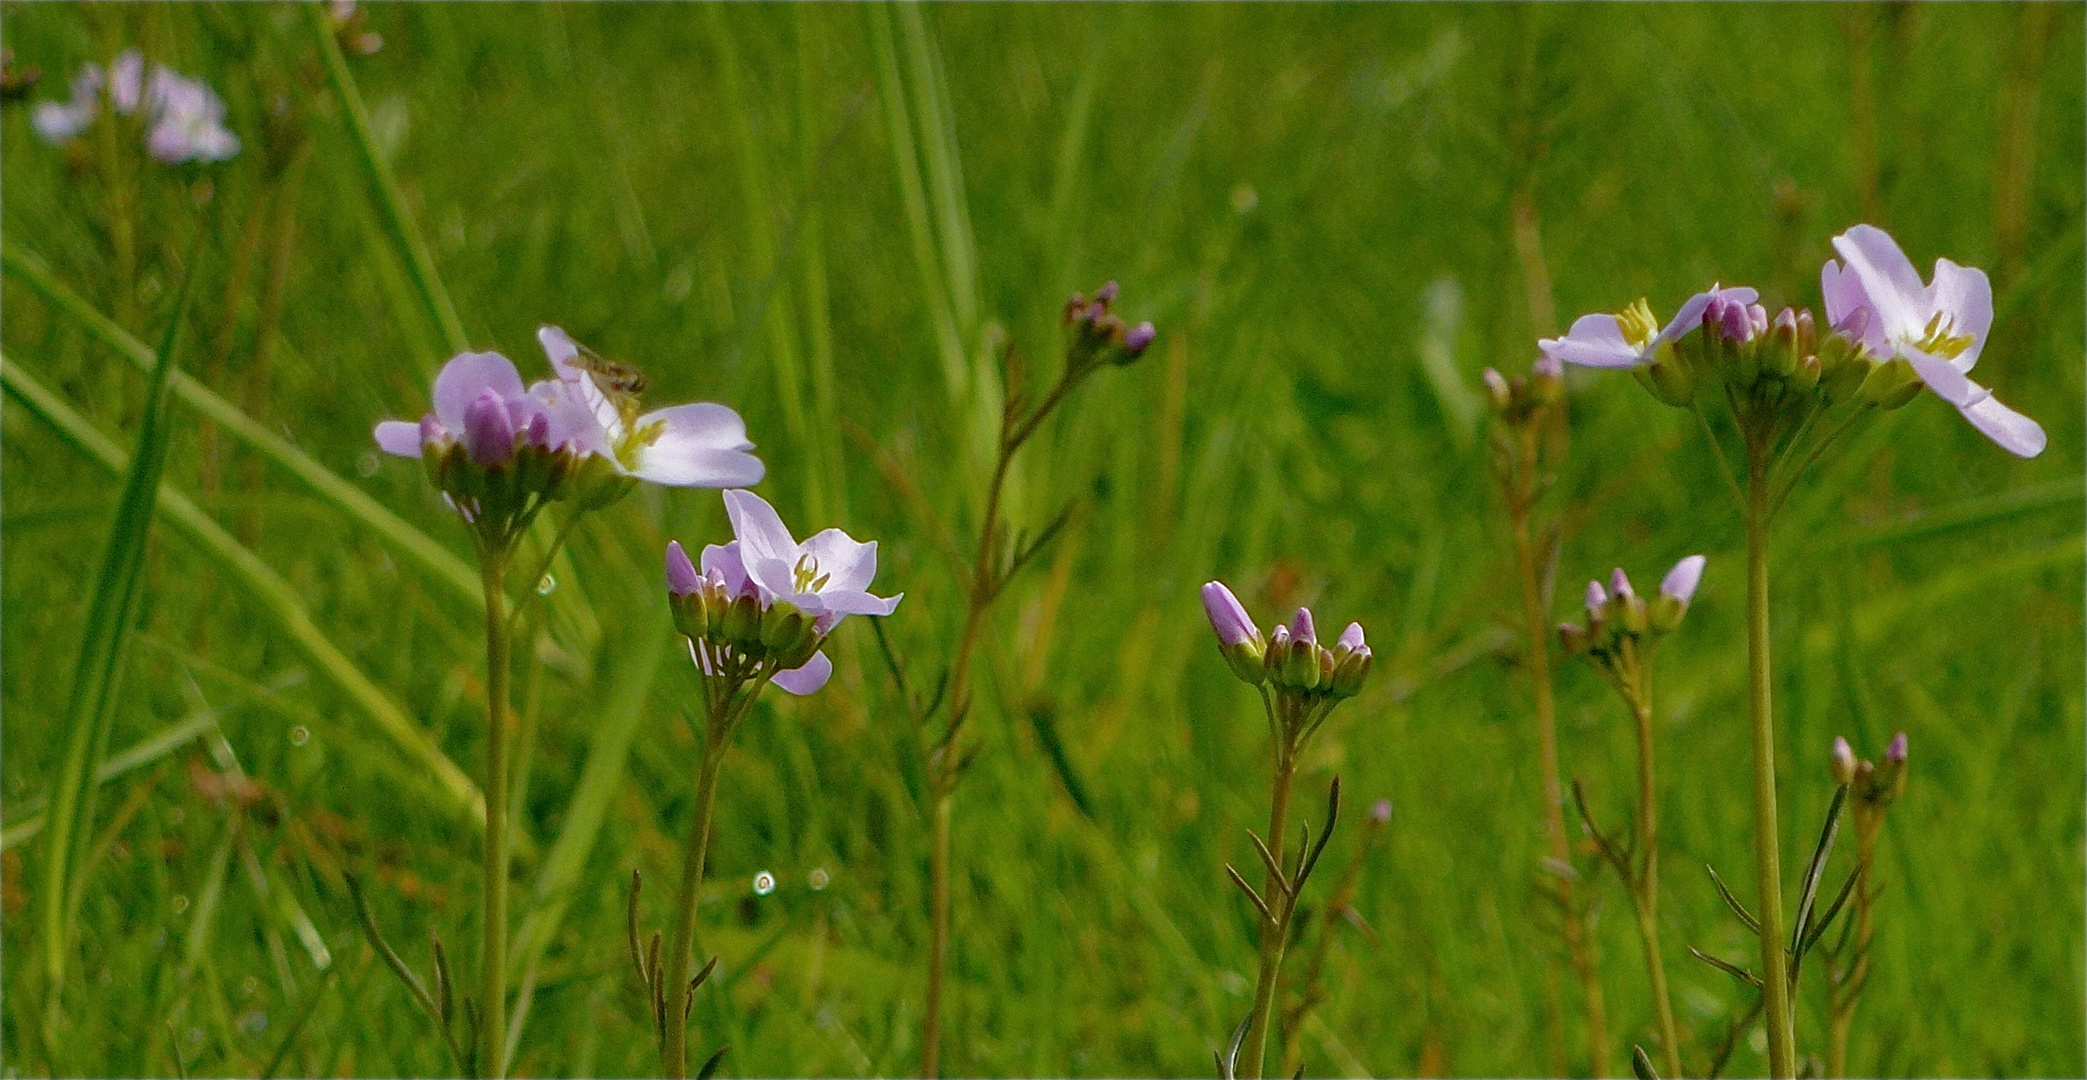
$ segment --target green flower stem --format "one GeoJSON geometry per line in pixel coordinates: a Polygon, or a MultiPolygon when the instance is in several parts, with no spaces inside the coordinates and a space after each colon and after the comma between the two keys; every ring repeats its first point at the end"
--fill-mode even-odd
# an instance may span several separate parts
{"type": "Polygon", "coordinates": [[[1830,1065],[1827,1075],[1836,1080],[1847,1075],[1848,1046],[1855,1010],[1869,970],[1869,949],[1873,936],[1872,909],[1875,897],[1871,875],[1875,839],[1883,816],[1858,806],[1856,816],[1858,851],[1856,873],[1860,875],[1851,905],[1853,909],[1852,946],[1854,959],[1844,973],[1840,973],[1832,1001],[1830,1037],[1830,1065]]]}
{"type": "MultiPolygon", "coordinates": [[[[1515,550],[1522,589],[1527,639],[1527,663],[1531,677],[1538,736],[1548,854],[1557,868],[1571,865],[1563,808],[1564,803],[1548,652],[1550,634],[1540,587],[1541,570],[1529,528],[1527,495],[1510,497],[1515,550]]],[[[1570,960],[1580,983],[1587,1015],[1591,1076],[1599,1078],[1610,1076],[1605,998],[1569,877],[1555,874],[1555,894],[1561,910],[1561,927],[1570,960]]],[[[1525,447],[1526,474],[1534,474],[1535,447],[1525,447]]]]}
{"type": "Polygon", "coordinates": [[[1638,685],[1630,700],[1637,731],[1639,762],[1639,799],[1635,837],[1641,853],[1632,888],[1635,912],[1638,921],[1663,1047],[1667,1077],[1683,1077],[1679,1043],[1659,936],[1658,913],[1658,855],[1650,655],[1635,658],[1638,685]]]}
{"type": "Polygon", "coordinates": [[[950,845],[953,802],[953,776],[950,781],[939,781],[935,799],[930,852],[930,933],[923,1040],[922,1077],[931,1080],[939,1074],[940,1009],[944,974],[946,968],[950,925],[950,845]]]}
{"type": "Polygon", "coordinates": [[[478,1074],[497,1079],[505,1074],[506,979],[508,844],[508,789],[507,714],[509,671],[509,628],[505,611],[506,571],[510,550],[485,550],[481,553],[487,634],[487,683],[488,729],[485,798],[486,824],[483,849],[484,907],[478,1074]]]}
{"type": "Polygon", "coordinates": [[[1288,932],[1289,915],[1295,905],[1287,896],[1287,886],[1278,878],[1275,868],[1284,865],[1284,840],[1297,755],[1286,739],[1278,744],[1273,774],[1270,822],[1266,840],[1275,865],[1268,868],[1262,896],[1280,913],[1280,922],[1262,918],[1259,952],[1259,972],[1249,1028],[1241,1054],[1239,1076],[1244,1080],[1257,1080],[1262,1074],[1275,995],[1288,932]]]}
{"type": "Polygon", "coordinates": [[[715,716],[710,722],[695,794],[695,818],[685,849],[682,873],[676,898],[666,980],[667,1011],[662,1052],[663,1075],[677,1080],[687,1076],[687,1030],[685,1021],[692,992],[690,987],[694,934],[698,901],[711,825],[716,786],[725,751],[728,722],[715,716]]]}
{"type": "Polygon", "coordinates": [[[1777,1080],[1795,1076],[1791,1007],[1784,942],[1787,937],[1780,888],[1780,865],[1771,687],[1768,588],[1768,534],[1771,515],[1770,449],[1763,440],[1749,439],[1746,530],[1748,555],[1748,628],[1757,880],[1760,895],[1757,913],[1760,931],[1763,991],[1769,1055],[1769,1076],[1777,1080]]]}

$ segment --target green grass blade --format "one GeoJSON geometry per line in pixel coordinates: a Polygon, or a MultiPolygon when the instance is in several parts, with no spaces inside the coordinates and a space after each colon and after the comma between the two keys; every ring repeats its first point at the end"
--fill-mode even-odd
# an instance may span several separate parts
{"type": "MultiPolygon", "coordinates": [[[[185,373],[177,371],[171,375],[171,394],[215,421],[222,430],[240,440],[301,481],[430,573],[435,582],[460,601],[479,608],[483,602],[477,571],[452,552],[237,407],[185,373]]],[[[39,259],[8,240],[0,240],[0,268],[84,327],[94,337],[142,369],[152,369],[153,352],[53,276],[39,259]]]]}
{"type": "Polygon", "coordinates": [[[195,276],[193,265],[187,269],[158,351],[135,443],[85,622],[65,720],[70,734],[48,818],[45,866],[40,886],[42,944],[48,993],[47,1027],[55,1034],[61,1014],[62,990],[77,899],[84,890],[83,851],[93,819],[96,786],[92,780],[106,751],[129,633],[137,617],[142,572],[169,439],[165,407],[169,382],[195,276]]]}
{"type": "Polygon", "coordinates": [[[408,214],[401,191],[376,146],[367,111],[331,27],[325,5],[315,2],[304,5],[329,83],[340,102],[351,138],[370,185],[375,189],[383,221],[394,243],[406,254],[408,270],[426,314],[443,337],[442,347],[451,355],[468,350],[468,340],[453,305],[436,272],[433,258],[408,214]]]}
{"type": "MultiPolygon", "coordinates": [[[[178,491],[162,486],[159,497],[160,514],[249,592],[289,640],[313,663],[316,669],[348,696],[407,757],[433,776],[446,798],[448,811],[466,815],[475,828],[484,826],[484,797],[468,776],[448,758],[421,727],[318,628],[292,585],[178,491]]],[[[77,412],[4,356],[0,356],[0,379],[8,393],[57,431],[63,439],[109,470],[120,474],[129,466],[126,456],[77,412]]]]}

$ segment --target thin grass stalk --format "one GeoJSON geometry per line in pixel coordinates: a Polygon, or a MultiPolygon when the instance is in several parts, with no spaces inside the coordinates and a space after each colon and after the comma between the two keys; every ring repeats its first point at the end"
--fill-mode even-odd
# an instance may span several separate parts
{"type": "MultiPolygon", "coordinates": [[[[158,499],[159,514],[240,582],[271,617],[291,645],[298,649],[391,739],[405,757],[429,771],[445,798],[445,810],[463,817],[474,829],[484,827],[484,803],[476,784],[448,758],[420,726],[318,628],[295,588],[170,484],[161,483],[158,499]]],[[[68,443],[116,476],[129,470],[129,457],[65,402],[5,357],[0,355],[0,385],[68,443]]]]}
{"type": "Polygon", "coordinates": [[[1630,697],[1637,738],[1639,795],[1635,839],[1639,847],[1639,858],[1631,888],[1661,1037],[1666,1076],[1679,1078],[1683,1076],[1679,1042],[1660,942],[1658,918],[1658,853],[1657,808],[1654,761],[1651,657],[1642,654],[1635,657],[1632,665],[1637,671],[1637,684],[1630,697]]]}
{"type": "Polygon", "coordinates": [[[135,444],[84,627],[67,710],[69,737],[50,812],[41,895],[47,1034],[55,1039],[62,1017],[62,994],[76,906],[84,890],[86,842],[93,818],[97,786],[93,781],[107,747],[130,634],[139,609],[144,565],[169,440],[165,406],[190,292],[196,279],[192,257],[159,348],[135,444]]]}
{"type": "Polygon", "coordinates": [[[1785,941],[1787,936],[1781,897],[1773,721],[1771,702],[1768,547],[1770,519],[1769,448],[1758,439],[1749,438],[1747,504],[1749,695],[1752,734],[1756,861],[1764,1007],[1769,1053],[1769,1074],[1772,1080],[1786,1080],[1794,1076],[1793,1034],[1785,941]]]}

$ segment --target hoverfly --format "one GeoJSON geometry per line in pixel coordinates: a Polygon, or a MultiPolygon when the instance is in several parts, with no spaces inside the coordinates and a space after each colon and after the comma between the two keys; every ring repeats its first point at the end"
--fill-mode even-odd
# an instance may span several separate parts
{"type": "Polygon", "coordinates": [[[625,414],[635,413],[639,399],[648,384],[645,374],[634,365],[606,357],[583,344],[576,343],[577,354],[570,363],[587,372],[594,383],[625,414]]]}

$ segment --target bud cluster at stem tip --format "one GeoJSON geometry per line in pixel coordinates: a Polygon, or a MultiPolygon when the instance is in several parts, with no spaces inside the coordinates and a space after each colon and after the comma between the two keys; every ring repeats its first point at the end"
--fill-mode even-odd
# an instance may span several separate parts
{"type": "Polygon", "coordinates": [[[1902,730],[1890,741],[1881,764],[1858,759],[1845,737],[1836,737],[1832,748],[1831,769],[1835,782],[1849,788],[1858,808],[1866,812],[1881,812],[1903,793],[1906,784],[1908,737],[1902,730]]]}
{"type": "Polygon", "coordinates": [[[742,582],[736,591],[723,573],[699,574],[678,543],[670,541],[667,553],[669,600],[676,629],[699,648],[699,666],[707,667],[703,674],[743,679],[764,663],[779,671],[795,670],[810,662],[824,637],[818,622],[787,601],[764,599],[752,581],[742,582]]]}
{"type": "Polygon", "coordinates": [[[1078,371],[1106,362],[1120,366],[1131,364],[1140,358],[1156,337],[1156,330],[1150,321],[1131,326],[1111,311],[1118,292],[1118,284],[1112,280],[1099,288],[1091,299],[1076,292],[1068,300],[1062,317],[1070,332],[1066,355],[1068,371],[1078,371]]]}
{"type": "Polygon", "coordinates": [[[1636,594],[1622,568],[1614,569],[1607,589],[1598,579],[1589,581],[1586,590],[1586,626],[1566,622],[1558,628],[1562,643],[1571,653],[1588,656],[1600,664],[1618,653],[1624,644],[1654,640],[1678,628],[1698,587],[1707,559],[1701,555],[1692,555],[1679,560],[1663,579],[1657,595],[1649,600],[1636,594]]]}
{"type": "Polygon", "coordinates": [[[1527,374],[1509,379],[1493,368],[1486,368],[1482,375],[1490,407],[1496,416],[1509,425],[1519,427],[1527,424],[1563,397],[1563,364],[1554,357],[1542,356],[1533,365],[1527,374]]]}
{"type": "Polygon", "coordinates": [[[1372,667],[1373,656],[1360,623],[1349,623],[1330,650],[1317,642],[1314,619],[1308,609],[1299,608],[1290,624],[1276,626],[1265,639],[1234,595],[1222,582],[1212,581],[1203,586],[1202,599],[1221,652],[1237,678],[1255,687],[1268,686],[1282,693],[1320,699],[1345,699],[1358,694],[1372,667]]]}

